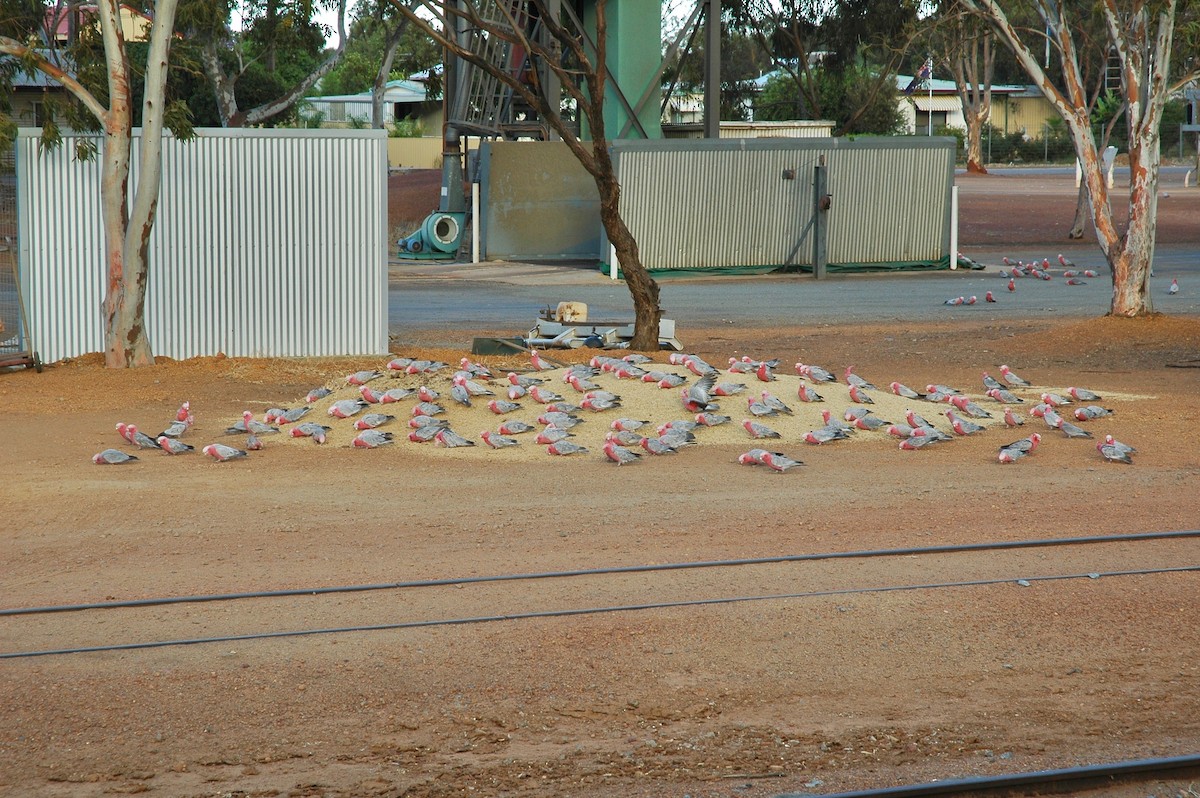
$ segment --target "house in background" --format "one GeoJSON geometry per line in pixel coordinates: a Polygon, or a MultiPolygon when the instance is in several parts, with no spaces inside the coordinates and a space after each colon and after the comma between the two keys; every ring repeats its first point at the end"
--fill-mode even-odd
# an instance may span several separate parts
{"type": "MultiPolygon", "coordinates": [[[[953,81],[936,79],[927,80],[911,94],[905,94],[904,90],[913,80],[913,76],[897,74],[896,79],[899,106],[908,132],[919,135],[927,132],[932,116],[932,128],[936,132],[942,125],[966,130],[962,104],[953,81]]],[[[990,122],[995,130],[1005,134],[1020,133],[1029,139],[1042,137],[1048,120],[1060,118],[1050,102],[1034,86],[1016,85],[993,85],[990,122]]]]}
{"type": "MultiPolygon", "coordinates": [[[[441,99],[427,99],[427,86],[423,81],[410,80],[394,80],[387,83],[384,92],[383,122],[388,128],[396,121],[411,120],[417,124],[421,136],[442,137],[443,112],[441,99]]],[[[358,94],[314,96],[305,98],[304,116],[314,116],[318,118],[320,127],[343,128],[358,126],[370,126],[372,117],[372,91],[366,91],[358,94]]]]}
{"type": "MultiPolygon", "coordinates": [[[[64,45],[73,41],[79,30],[89,26],[99,26],[96,18],[97,6],[88,4],[76,6],[63,4],[50,6],[46,9],[44,30],[50,34],[58,45],[64,45]]],[[[124,41],[149,42],[152,17],[128,5],[122,4],[118,7],[124,41]]]]}

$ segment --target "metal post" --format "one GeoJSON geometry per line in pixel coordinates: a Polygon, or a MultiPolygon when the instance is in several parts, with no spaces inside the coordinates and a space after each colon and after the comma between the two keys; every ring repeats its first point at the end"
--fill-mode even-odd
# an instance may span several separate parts
{"type": "Polygon", "coordinates": [[[472,241],[472,263],[477,265],[480,261],[480,226],[479,222],[480,204],[480,195],[479,191],[480,187],[478,181],[473,181],[471,193],[471,219],[472,241]]]}
{"type": "Polygon", "coordinates": [[[958,198],[958,186],[951,186],[951,212],[949,253],[950,259],[950,269],[955,271],[958,267],[958,213],[959,209],[958,198]]]}
{"type": "Polygon", "coordinates": [[[707,0],[706,13],[705,90],[704,138],[716,139],[720,137],[721,45],[721,0],[707,0]]]}
{"type": "Polygon", "coordinates": [[[814,278],[821,279],[826,276],[827,264],[827,213],[830,206],[830,196],[827,190],[828,179],[825,155],[820,155],[814,169],[814,184],[813,265],[814,278]]]}

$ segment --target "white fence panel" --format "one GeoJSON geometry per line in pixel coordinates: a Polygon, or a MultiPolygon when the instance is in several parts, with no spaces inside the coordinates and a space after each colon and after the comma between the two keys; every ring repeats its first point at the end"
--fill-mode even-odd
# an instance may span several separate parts
{"type": "MultiPolygon", "coordinates": [[[[168,136],[164,143],[162,191],[150,244],[146,320],[153,352],[177,359],[216,354],[257,357],[380,354],[387,351],[387,157],[384,131],[300,131],[198,129],[198,138],[185,143],[168,136]]],[[[74,157],[75,138],[67,135],[58,149],[40,150],[35,131],[22,131],[17,142],[19,240],[22,280],[26,285],[32,338],[45,362],[103,350],[102,308],[105,275],[98,158],[83,163],[74,157]]],[[[131,185],[136,186],[137,141],[131,185]]]]}

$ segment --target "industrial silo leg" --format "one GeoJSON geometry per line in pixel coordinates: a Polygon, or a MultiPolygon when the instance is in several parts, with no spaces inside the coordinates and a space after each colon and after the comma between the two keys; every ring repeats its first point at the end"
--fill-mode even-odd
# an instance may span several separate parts
{"type": "Polygon", "coordinates": [[[821,155],[814,169],[814,176],[813,273],[815,278],[820,279],[826,277],[827,257],[827,243],[828,221],[827,215],[831,202],[831,196],[827,191],[828,176],[825,156],[821,155]]]}

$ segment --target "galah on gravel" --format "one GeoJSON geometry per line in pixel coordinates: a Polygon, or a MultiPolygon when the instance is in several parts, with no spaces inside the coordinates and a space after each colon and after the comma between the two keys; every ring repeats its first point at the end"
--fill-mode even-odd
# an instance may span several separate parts
{"type": "Polygon", "coordinates": [[[1047,404],[1039,402],[1039,403],[1030,408],[1029,412],[1031,416],[1039,418],[1044,418],[1046,411],[1051,409],[1047,404]]]}
{"type": "Polygon", "coordinates": [[[574,436],[572,433],[565,429],[550,425],[541,430],[535,438],[535,442],[542,444],[552,444],[574,436]]]}
{"type": "Polygon", "coordinates": [[[1006,365],[1001,365],[999,369],[1004,380],[1008,385],[1016,387],[1031,387],[1030,383],[1016,374],[1006,365]]]}
{"type": "Polygon", "coordinates": [[[897,381],[893,381],[889,387],[893,394],[902,397],[912,399],[921,399],[922,395],[909,387],[897,381]]]}
{"type": "Polygon", "coordinates": [[[257,434],[271,434],[279,432],[279,428],[253,419],[250,411],[246,409],[243,413],[243,422],[246,432],[257,434]]]}
{"type": "Polygon", "coordinates": [[[652,358],[644,354],[633,352],[635,353],[629,353],[621,357],[621,360],[632,364],[639,365],[652,362],[652,358]]]}
{"type": "Polygon", "coordinates": [[[870,390],[877,390],[877,387],[857,374],[853,372],[855,365],[848,365],[844,371],[844,378],[847,385],[856,386],[861,389],[870,390]]]}
{"type": "Polygon", "coordinates": [[[247,440],[245,446],[248,451],[260,451],[265,447],[262,441],[256,434],[252,433],[247,436],[247,440]]]}
{"type": "Polygon", "coordinates": [[[292,409],[285,410],[283,414],[276,419],[275,424],[284,425],[294,423],[307,415],[312,409],[307,406],[300,406],[292,409]]]}
{"type": "Polygon", "coordinates": [[[407,423],[409,427],[414,429],[426,427],[434,427],[439,428],[449,426],[448,420],[429,415],[415,415],[410,418],[407,423]]]}
{"type": "Polygon", "coordinates": [[[440,361],[420,360],[413,360],[405,369],[405,373],[410,374],[432,374],[446,367],[448,365],[440,361]]]}
{"type": "Polygon", "coordinates": [[[641,448],[652,455],[668,455],[676,453],[676,447],[661,438],[657,438],[643,437],[639,443],[641,448]]]}
{"type": "Polygon", "coordinates": [[[131,435],[129,432],[129,425],[122,422],[116,422],[115,428],[118,435],[125,440],[132,443],[131,435]]]}
{"type": "Polygon", "coordinates": [[[172,455],[181,454],[194,451],[194,447],[176,439],[165,435],[160,435],[157,441],[159,448],[165,452],[172,455]]]}
{"type": "Polygon", "coordinates": [[[985,409],[965,396],[959,395],[950,398],[950,403],[959,410],[972,418],[992,418],[991,414],[985,409]]]}
{"type": "Polygon", "coordinates": [[[411,389],[401,387],[387,390],[380,395],[380,404],[388,404],[398,402],[406,398],[415,392],[411,389]]]}
{"type": "Polygon", "coordinates": [[[160,448],[158,443],[152,438],[146,434],[139,431],[136,425],[130,424],[127,429],[130,441],[141,449],[156,449],[160,448]]]}
{"type": "Polygon", "coordinates": [[[725,382],[715,384],[712,390],[712,394],[716,396],[732,396],[746,390],[747,386],[743,383],[725,382]]]}
{"type": "Polygon", "coordinates": [[[699,426],[696,421],[687,419],[673,419],[658,426],[657,430],[657,434],[661,436],[672,430],[676,431],[691,432],[699,426]]]}
{"type": "Polygon", "coordinates": [[[798,363],[796,365],[797,373],[807,378],[814,382],[836,382],[836,378],[833,373],[821,367],[809,364],[798,363]]]}
{"type": "Polygon", "coordinates": [[[368,429],[360,432],[352,441],[352,447],[359,448],[374,449],[394,442],[392,433],[373,429],[368,429]]]}
{"type": "Polygon", "coordinates": [[[363,400],[373,404],[381,403],[383,399],[383,394],[376,391],[367,385],[362,385],[359,392],[363,400]]]}
{"type": "Polygon", "coordinates": [[[988,290],[985,294],[985,301],[988,303],[996,303],[997,301],[994,296],[992,291],[988,290]]]}
{"type": "Polygon", "coordinates": [[[1062,424],[1065,423],[1061,416],[1053,409],[1046,405],[1046,409],[1042,413],[1042,417],[1047,426],[1054,428],[1061,428],[1062,424]]]}
{"type": "Polygon", "coordinates": [[[515,446],[519,445],[519,441],[515,438],[506,436],[497,432],[484,430],[480,436],[487,446],[493,449],[515,446]]]}
{"type": "Polygon", "coordinates": [[[584,408],[580,405],[576,405],[563,401],[559,401],[546,404],[543,413],[561,413],[573,416],[584,408]]]}
{"type": "Polygon", "coordinates": [[[1099,276],[1098,271],[1088,269],[1081,272],[1081,276],[1088,278],[1095,278],[1099,276]]]}
{"type": "Polygon", "coordinates": [[[518,386],[527,389],[533,386],[545,384],[546,380],[542,378],[532,377],[525,375],[519,375],[514,372],[507,372],[507,379],[511,385],[518,386]]]}
{"type": "Polygon", "coordinates": [[[446,428],[440,425],[430,425],[421,427],[414,429],[409,433],[408,438],[411,442],[423,443],[431,441],[440,432],[446,428]]]}
{"type": "Polygon", "coordinates": [[[561,440],[547,445],[547,452],[552,455],[563,456],[568,456],[578,454],[587,454],[588,448],[573,443],[567,440],[561,440]]]}
{"type": "Polygon", "coordinates": [[[986,371],[982,372],[982,383],[986,392],[995,389],[1002,389],[1004,386],[986,371]]]}
{"type": "Polygon", "coordinates": [[[1017,416],[1013,413],[1011,408],[1005,407],[1003,419],[1006,426],[1011,427],[1015,427],[1023,425],[1024,421],[1021,417],[1017,416]]]}
{"type": "Polygon", "coordinates": [[[1088,284],[1081,279],[1075,278],[1070,278],[1065,281],[1065,284],[1069,286],[1080,286],[1088,284]]]}
{"type": "Polygon", "coordinates": [[[907,424],[891,424],[886,429],[887,434],[901,439],[911,437],[915,431],[913,427],[907,424]]]}
{"type": "Polygon", "coordinates": [[[754,448],[738,456],[738,463],[746,465],[763,465],[763,457],[768,454],[767,450],[758,448],[754,448]]]}
{"type": "Polygon", "coordinates": [[[926,393],[924,397],[925,400],[932,403],[939,403],[948,402],[950,397],[954,394],[947,394],[934,390],[926,393]]]}
{"type": "Polygon", "coordinates": [[[370,405],[359,397],[352,399],[345,399],[334,402],[327,410],[327,415],[338,418],[350,418],[370,405]]]}
{"type": "Polygon", "coordinates": [[[567,373],[567,384],[571,385],[577,392],[583,393],[589,390],[595,389],[600,386],[596,383],[573,374],[567,373]]]}
{"type": "Polygon", "coordinates": [[[375,379],[381,378],[384,374],[376,370],[362,370],[351,374],[345,378],[345,382],[350,385],[361,386],[375,379]]]}
{"type": "Polygon", "coordinates": [[[780,399],[767,391],[763,390],[761,394],[761,402],[767,406],[777,411],[789,416],[794,414],[792,409],[780,399]]]}
{"type": "Polygon", "coordinates": [[[488,402],[487,406],[489,410],[495,414],[500,415],[510,413],[522,408],[522,405],[518,403],[499,399],[495,399],[488,402]]]}
{"type": "Polygon", "coordinates": [[[305,398],[305,402],[310,404],[315,402],[330,395],[332,391],[325,387],[318,387],[309,391],[305,398]]]}
{"type": "Polygon", "coordinates": [[[878,417],[873,414],[866,414],[854,418],[853,425],[859,429],[867,431],[873,431],[885,427],[891,423],[878,417]]]}
{"type": "Polygon", "coordinates": [[[943,304],[951,306],[961,306],[966,302],[966,298],[963,295],[958,297],[945,300],[943,304]]]}
{"type": "Polygon", "coordinates": [[[1089,390],[1072,386],[1066,389],[1066,393],[1078,401],[1098,401],[1102,399],[1100,395],[1089,390]]]}
{"type": "Polygon", "coordinates": [[[1014,463],[1018,460],[1026,456],[1029,452],[1015,449],[1001,448],[997,456],[998,462],[1005,464],[1009,464],[1014,463]]]}
{"type": "Polygon", "coordinates": [[[413,361],[411,358],[403,357],[399,357],[390,360],[386,365],[386,368],[390,371],[404,372],[413,361]]]}
{"type": "Polygon", "coordinates": [[[274,407],[266,410],[264,413],[263,422],[269,424],[275,424],[280,417],[287,411],[283,408],[274,407]]]}
{"type": "Polygon", "coordinates": [[[468,439],[456,433],[447,427],[440,430],[434,437],[434,444],[447,448],[471,447],[475,446],[474,441],[468,439]]]}
{"type": "Polygon", "coordinates": [[[834,429],[849,433],[854,431],[854,428],[845,423],[841,420],[833,418],[831,412],[827,409],[822,409],[821,414],[825,428],[834,429]]]}
{"type": "Polygon", "coordinates": [[[824,398],[805,383],[798,383],[797,396],[801,401],[806,403],[823,402],[824,398]]]}
{"type": "Polygon", "coordinates": [[[820,445],[831,441],[844,439],[848,438],[848,434],[844,431],[840,429],[831,427],[822,427],[805,433],[803,440],[809,444],[820,445]]]}
{"type": "Polygon", "coordinates": [[[530,362],[532,367],[538,371],[546,371],[555,369],[557,367],[542,358],[542,353],[537,350],[531,350],[530,355],[530,362]]]}
{"type": "Polygon", "coordinates": [[[163,430],[158,437],[165,436],[171,438],[178,438],[185,434],[189,428],[186,422],[178,421],[174,421],[163,430]]]}
{"type": "Polygon", "coordinates": [[[1072,269],[1077,266],[1070,260],[1064,257],[1064,255],[1060,253],[1057,257],[1057,259],[1061,265],[1065,268],[1072,269]]]}
{"type": "Polygon", "coordinates": [[[900,442],[899,448],[903,450],[916,450],[940,442],[940,438],[924,435],[915,435],[900,442]]]}
{"type": "Polygon", "coordinates": [[[1103,441],[1097,443],[1097,449],[1107,461],[1128,464],[1132,464],[1133,462],[1128,451],[1116,447],[1103,441]]]}
{"type": "Polygon", "coordinates": [[[955,433],[961,436],[967,436],[978,432],[984,429],[984,427],[974,423],[967,419],[961,418],[951,410],[947,410],[946,415],[951,423],[951,427],[955,433]]]}
{"type": "Polygon", "coordinates": [[[190,426],[189,420],[192,416],[190,410],[190,401],[184,401],[178,409],[175,416],[175,420],[180,422],[189,423],[190,426]]]}
{"type": "Polygon", "coordinates": [[[627,379],[640,380],[646,375],[646,371],[632,364],[624,363],[614,368],[612,373],[618,379],[627,379]]]}
{"type": "Polygon", "coordinates": [[[1076,408],[1073,414],[1076,419],[1080,421],[1087,421],[1112,415],[1114,411],[1097,405],[1089,405],[1082,407],[1076,408]]]}
{"type": "Polygon", "coordinates": [[[1015,279],[1010,279],[1007,285],[1008,292],[1015,292],[1015,279]]]}
{"type": "Polygon", "coordinates": [[[1117,450],[1132,454],[1133,453],[1138,453],[1136,448],[1123,443],[1117,440],[1111,435],[1106,435],[1103,442],[1107,445],[1115,447],[1117,450]]]}
{"type": "Polygon", "coordinates": [[[964,303],[966,305],[972,305],[976,304],[978,300],[976,295],[972,295],[966,299],[964,303]]]}
{"type": "Polygon", "coordinates": [[[754,372],[759,381],[768,382],[776,380],[776,378],[769,364],[763,361],[754,372]]]}
{"type": "Polygon", "coordinates": [[[689,354],[683,358],[682,365],[694,374],[701,377],[714,374],[717,370],[697,355],[689,354]]]}
{"type": "Polygon", "coordinates": [[[768,451],[762,458],[762,463],[777,472],[784,472],[796,466],[803,465],[802,461],[793,459],[782,453],[768,451]]]}
{"type": "Polygon", "coordinates": [[[851,385],[849,389],[849,396],[852,401],[862,404],[874,404],[874,401],[865,390],[861,389],[858,385],[851,385]]]}
{"type": "Polygon", "coordinates": [[[362,430],[374,429],[395,420],[396,416],[388,414],[372,413],[363,416],[355,421],[353,425],[355,429],[362,430]]]}
{"type": "MultiPolygon", "coordinates": [[[[686,378],[679,375],[670,374],[666,374],[656,381],[656,385],[661,389],[668,389],[680,387],[686,383],[686,378]]],[[[729,383],[722,383],[727,385],[729,383]]]]}
{"type": "Polygon", "coordinates": [[[568,413],[553,411],[541,414],[537,419],[538,423],[557,427],[561,429],[568,430],[584,422],[584,419],[579,418],[568,413]]]}
{"type": "Polygon", "coordinates": [[[1064,405],[1071,404],[1071,400],[1054,393],[1045,392],[1040,395],[1042,402],[1053,407],[1060,407],[1064,405]]]}
{"type": "Polygon", "coordinates": [[[585,398],[581,403],[580,408],[596,412],[604,412],[621,406],[619,402],[614,401],[597,397],[592,398],[585,398]]]}
{"type": "Polygon", "coordinates": [[[732,417],[709,412],[705,412],[696,414],[695,421],[700,425],[710,427],[725,424],[731,421],[732,417]]]}
{"type": "Polygon", "coordinates": [[[453,378],[452,382],[463,387],[470,396],[495,396],[495,392],[481,383],[467,378],[463,376],[453,378]]]}
{"type": "Polygon", "coordinates": [[[604,390],[595,389],[591,390],[584,394],[584,399],[598,399],[603,401],[607,401],[615,403],[619,403],[623,400],[620,395],[604,390]]]}
{"type": "Polygon", "coordinates": [[[651,422],[648,421],[629,418],[619,418],[610,423],[610,429],[621,431],[627,431],[632,432],[651,422]]]}
{"type": "Polygon", "coordinates": [[[758,417],[774,416],[778,414],[778,411],[758,400],[748,397],[747,400],[748,406],[748,410],[753,416],[758,417]]]}
{"type": "Polygon", "coordinates": [[[1058,425],[1058,429],[1064,433],[1068,438],[1093,438],[1093,433],[1064,420],[1058,425]]]}
{"type": "MultiPolygon", "coordinates": [[[[942,384],[930,384],[926,386],[926,394],[939,394],[945,397],[959,395],[963,392],[955,387],[942,384]]],[[[938,401],[947,401],[945,398],[938,401]]]]}
{"type": "Polygon", "coordinates": [[[507,396],[510,401],[514,401],[527,395],[527,389],[518,385],[510,385],[507,390],[507,396]]]}
{"type": "Polygon", "coordinates": [[[999,447],[1000,452],[1006,449],[1015,450],[1019,450],[1026,453],[1032,453],[1038,446],[1042,439],[1040,433],[1034,433],[1024,438],[1010,443],[1003,446],[999,447]]]}
{"type": "Polygon", "coordinates": [[[472,375],[486,380],[494,378],[494,373],[486,366],[480,363],[471,362],[467,357],[460,358],[460,370],[467,372],[472,375]]]}
{"type": "Polygon", "coordinates": [[[472,407],[471,395],[464,385],[458,384],[451,385],[450,395],[452,400],[466,407],[472,407]]]}
{"type": "Polygon", "coordinates": [[[618,466],[639,461],[641,457],[641,454],[618,444],[614,441],[610,440],[605,442],[602,448],[607,459],[617,464],[618,466]]]}
{"type": "Polygon", "coordinates": [[[102,465],[111,464],[125,464],[139,459],[135,456],[113,448],[108,448],[94,455],[92,458],[93,463],[102,465]]]}
{"type": "Polygon", "coordinates": [[[641,445],[642,436],[634,432],[622,430],[611,431],[605,434],[605,441],[614,441],[623,446],[632,447],[641,445]]]}
{"type": "Polygon", "coordinates": [[[701,378],[691,385],[681,389],[680,394],[683,405],[688,411],[693,413],[697,412],[714,411],[720,408],[711,401],[711,393],[716,383],[716,374],[712,373],[701,378]]]}
{"type": "Polygon", "coordinates": [[[1173,279],[1168,289],[1167,293],[1170,295],[1176,295],[1179,291],[1178,279],[1173,279]]]}
{"type": "Polygon", "coordinates": [[[537,428],[535,426],[518,419],[512,419],[506,421],[499,426],[498,430],[503,435],[515,435],[529,432],[537,428]]]}
{"type": "Polygon", "coordinates": [[[322,444],[326,442],[326,434],[332,428],[313,422],[304,422],[291,429],[291,433],[292,437],[310,437],[315,443],[322,444]]]}
{"type": "Polygon", "coordinates": [[[673,427],[661,432],[657,440],[661,443],[675,449],[677,449],[696,444],[696,437],[691,431],[673,427]]]}
{"type": "Polygon", "coordinates": [[[541,386],[535,385],[529,388],[528,392],[530,397],[534,399],[537,403],[546,404],[563,400],[562,396],[541,386]]]}
{"type": "Polygon", "coordinates": [[[985,393],[990,397],[1003,404],[1013,404],[1024,403],[1024,399],[1017,396],[1011,392],[1003,388],[991,388],[985,393]]]}
{"type": "Polygon", "coordinates": [[[954,438],[950,435],[932,426],[913,427],[912,437],[927,437],[932,438],[938,441],[949,441],[954,438]]]}
{"type": "Polygon", "coordinates": [[[742,424],[752,438],[759,439],[770,438],[775,439],[782,438],[781,434],[765,425],[755,422],[749,419],[743,419],[742,424]]]}
{"type": "Polygon", "coordinates": [[[734,374],[749,374],[756,371],[758,365],[747,359],[740,359],[730,356],[728,372],[734,374]]]}
{"type": "Polygon", "coordinates": [[[914,428],[921,427],[932,427],[932,424],[924,418],[910,409],[905,410],[905,418],[908,424],[914,428]]]}
{"type": "Polygon", "coordinates": [[[420,401],[425,402],[435,402],[440,398],[441,394],[440,392],[425,385],[423,385],[418,388],[417,394],[420,401]]]}
{"type": "Polygon", "coordinates": [[[218,462],[225,462],[236,459],[245,458],[249,454],[244,450],[217,443],[207,445],[202,449],[203,453],[211,457],[218,462]]]}
{"type": "Polygon", "coordinates": [[[442,405],[426,401],[421,401],[412,408],[412,416],[434,416],[444,413],[445,409],[442,405]]]}

